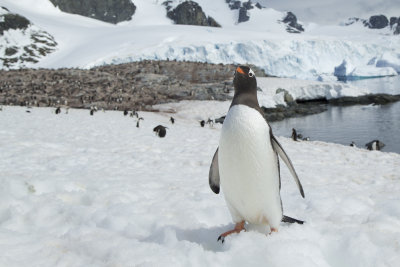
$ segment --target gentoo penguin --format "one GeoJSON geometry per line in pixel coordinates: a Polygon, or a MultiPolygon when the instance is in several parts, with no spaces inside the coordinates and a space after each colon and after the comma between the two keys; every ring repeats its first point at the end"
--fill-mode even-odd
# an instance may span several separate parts
{"type": "Polygon", "coordinates": [[[218,194],[221,186],[229,210],[235,225],[234,229],[221,234],[218,239],[224,242],[224,238],[233,233],[238,233],[244,230],[245,222],[261,225],[269,225],[271,232],[277,232],[281,221],[302,223],[304,222],[283,215],[280,193],[281,184],[278,154],[288,167],[296,182],[302,196],[304,197],[304,191],[292,164],[290,160],[280,144],[274,136],[268,123],[264,117],[257,98],[257,84],[254,72],[248,66],[238,66],[235,72],[233,83],[235,91],[233,99],[223,124],[218,147],[213,157],[209,173],[209,185],[213,192],[218,194]]]}
{"type": "Polygon", "coordinates": [[[293,141],[297,141],[297,133],[295,129],[293,127],[292,129],[292,133],[291,137],[293,141]]]}
{"type": "Polygon", "coordinates": [[[223,124],[223,123],[226,116],[223,116],[214,120],[216,124],[217,123],[223,124]]]}
{"type": "Polygon", "coordinates": [[[353,140],[350,144],[351,147],[356,147],[356,145],[354,141],[353,140]]]}
{"type": "Polygon", "coordinates": [[[203,127],[205,126],[205,121],[203,120],[200,121],[200,126],[203,127]]]}
{"type": "Polygon", "coordinates": [[[170,117],[170,121],[173,125],[175,121],[176,120],[172,117],[170,117]]]}
{"type": "Polygon", "coordinates": [[[368,150],[381,150],[385,145],[384,143],[378,140],[374,140],[364,145],[366,146],[368,150]]]}
{"type": "Polygon", "coordinates": [[[57,107],[56,111],[55,109],[55,114],[57,114],[61,113],[61,108],[59,107],[57,107]]]}
{"type": "Polygon", "coordinates": [[[128,110],[125,109],[123,112],[123,115],[126,116],[128,115],[128,110]]]}
{"type": "Polygon", "coordinates": [[[207,125],[208,123],[210,127],[213,127],[214,125],[214,121],[211,119],[209,117],[206,123],[207,125]]]}
{"type": "Polygon", "coordinates": [[[140,125],[140,120],[145,120],[141,117],[139,117],[136,124],[137,129],[138,128],[140,127],[139,123],[140,125]]]}
{"type": "Polygon", "coordinates": [[[160,125],[156,126],[153,130],[160,138],[162,138],[166,136],[166,129],[168,129],[167,127],[160,125]]]}

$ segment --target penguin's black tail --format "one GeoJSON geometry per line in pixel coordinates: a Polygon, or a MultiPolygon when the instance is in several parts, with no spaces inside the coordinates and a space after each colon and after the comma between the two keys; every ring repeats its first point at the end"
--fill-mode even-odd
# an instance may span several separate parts
{"type": "Polygon", "coordinates": [[[295,223],[302,224],[305,222],[303,221],[289,217],[290,216],[283,215],[282,220],[280,221],[287,223],[295,223]]]}

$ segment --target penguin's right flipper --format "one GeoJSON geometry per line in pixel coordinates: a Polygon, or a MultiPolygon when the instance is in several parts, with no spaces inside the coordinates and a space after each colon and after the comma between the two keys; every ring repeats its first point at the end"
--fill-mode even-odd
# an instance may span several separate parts
{"type": "Polygon", "coordinates": [[[289,217],[290,216],[283,215],[282,220],[280,221],[288,223],[295,223],[302,224],[305,222],[303,221],[289,217]]]}
{"type": "Polygon", "coordinates": [[[209,172],[209,185],[211,189],[214,193],[219,194],[220,188],[220,178],[219,174],[218,157],[218,147],[213,157],[209,172]]]}
{"type": "Polygon", "coordinates": [[[304,192],[301,183],[293,166],[291,161],[282,147],[275,137],[276,136],[271,135],[271,142],[274,149],[279,155],[285,163],[294,178],[294,179],[303,198],[305,197],[304,194],[304,192]]]}

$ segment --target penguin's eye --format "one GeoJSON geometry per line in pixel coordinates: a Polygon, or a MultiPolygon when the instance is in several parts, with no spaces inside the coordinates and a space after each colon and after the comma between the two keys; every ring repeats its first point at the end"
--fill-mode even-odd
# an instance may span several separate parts
{"type": "Polygon", "coordinates": [[[250,68],[248,75],[250,78],[255,76],[255,74],[250,68]]]}

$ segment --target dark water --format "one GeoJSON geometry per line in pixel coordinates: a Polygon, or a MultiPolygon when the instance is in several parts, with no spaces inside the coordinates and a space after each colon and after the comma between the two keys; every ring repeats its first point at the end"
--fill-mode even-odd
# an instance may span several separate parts
{"type": "MultiPolygon", "coordinates": [[[[392,104],[378,106],[368,105],[361,105],[346,107],[339,107],[329,106],[327,111],[317,114],[304,117],[287,119],[283,121],[270,123],[275,135],[290,137],[292,128],[294,128],[305,137],[308,136],[312,140],[332,142],[347,145],[354,141],[357,147],[365,148],[365,144],[377,138],[386,145],[381,151],[400,153],[400,101],[392,104]]],[[[395,93],[400,94],[400,77],[393,77],[395,78],[374,79],[351,82],[358,86],[362,83],[369,86],[370,91],[373,91],[373,87],[386,86],[384,91],[387,93],[395,93]]]]}

